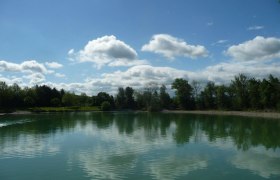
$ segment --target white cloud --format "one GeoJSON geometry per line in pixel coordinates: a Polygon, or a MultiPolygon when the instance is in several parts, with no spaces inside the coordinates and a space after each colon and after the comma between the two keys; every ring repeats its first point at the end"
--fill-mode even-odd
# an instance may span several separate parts
{"type": "MultiPolygon", "coordinates": [[[[14,77],[10,77],[5,74],[5,77],[1,77],[1,74],[0,77],[0,81],[4,81],[8,84],[11,84],[16,83],[21,86],[32,86],[36,84],[42,84],[46,79],[46,75],[52,74],[57,77],[65,77],[65,75],[63,74],[57,73],[53,70],[50,70],[46,68],[44,64],[40,63],[39,64],[36,60],[32,60],[24,61],[21,63],[14,63],[2,60],[0,62],[0,72],[9,73],[16,73],[22,76],[22,78],[14,77]]],[[[56,67],[60,67],[60,64],[54,62],[48,63],[47,61],[46,66],[55,68],[56,67]]]]}
{"type": "Polygon", "coordinates": [[[9,85],[11,85],[15,83],[19,85],[23,85],[23,81],[22,78],[14,77],[2,77],[0,73],[0,80],[1,82],[5,82],[9,85]]]}
{"type": "Polygon", "coordinates": [[[43,74],[39,73],[33,73],[29,75],[23,76],[24,78],[29,80],[29,84],[32,85],[34,85],[42,83],[45,81],[45,76],[43,74]]]}
{"type": "Polygon", "coordinates": [[[276,58],[280,58],[280,39],[278,38],[271,37],[267,38],[265,38],[261,36],[257,36],[252,40],[247,41],[240,44],[229,47],[227,51],[226,50],[226,54],[232,57],[236,60],[243,61],[251,61],[270,60],[276,58]]]}
{"type": "Polygon", "coordinates": [[[39,63],[35,60],[30,60],[28,61],[24,61],[24,62],[20,64],[21,69],[25,71],[28,71],[42,73],[47,74],[48,72],[48,71],[44,65],[40,63],[39,63]]]}
{"type": "Polygon", "coordinates": [[[93,40],[88,42],[84,49],[80,50],[79,52],[75,52],[72,48],[68,53],[70,60],[75,60],[79,62],[92,62],[97,66],[95,67],[100,68],[105,65],[114,66],[129,66],[138,65],[139,63],[144,64],[148,63],[147,62],[147,61],[138,60],[136,51],[128,45],[122,41],[118,40],[115,36],[111,35],[112,36],[104,36],[93,40]]]}
{"type": "Polygon", "coordinates": [[[64,66],[62,64],[55,62],[47,62],[45,63],[47,67],[55,69],[61,68],[64,66]]]}
{"type": "Polygon", "coordinates": [[[225,44],[226,43],[229,41],[225,39],[220,39],[222,40],[219,40],[211,44],[212,46],[225,44]]]}
{"type": "Polygon", "coordinates": [[[20,65],[13,63],[12,63],[5,61],[1,60],[0,63],[0,71],[11,71],[13,72],[20,71],[21,67],[20,69],[20,65]]]}
{"type": "Polygon", "coordinates": [[[148,163],[147,164],[148,167],[152,176],[156,179],[161,180],[168,180],[177,179],[178,177],[186,175],[194,171],[203,169],[207,168],[208,164],[208,160],[205,156],[201,156],[194,154],[186,153],[182,158],[178,155],[170,155],[166,157],[158,159],[157,161],[152,161],[148,163]]]}
{"type": "Polygon", "coordinates": [[[230,62],[220,63],[216,65],[210,66],[201,71],[201,75],[198,74],[196,75],[201,76],[210,81],[213,81],[219,83],[227,83],[231,81],[234,77],[235,76],[241,73],[245,74],[251,77],[259,78],[263,78],[269,76],[267,75],[272,74],[276,76],[280,76],[280,64],[278,63],[273,64],[261,63],[260,63],[252,61],[250,62],[230,62]]]}
{"type": "Polygon", "coordinates": [[[231,161],[232,164],[237,168],[242,169],[249,170],[255,174],[256,174],[264,178],[269,178],[274,175],[279,176],[280,174],[280,161],[279,154],[277,158],[268,156],[267,154],[255,152],[251,150],[247,152],[237,153],[231,161]]]}
{"type": "Polygon", "coordinates": [[[35,60],[30,60],[22,62],[21,64],[13,63],[7,61],[1,60],[0,63],[0,71],[20,72],[26,72],[30,73],[34,72],[43,73],[45,74],[50,73],[43,64],[39,63],[35,60]]]}
{"type": "Polygon", "coordinates": [[[63,83],[58,84],[48,83],[50,86],[55,87],[61,88],[79,93],[84,92],[90,95],[96,94],[102,91],[112,94],[116,93],[118,87],[124,87],[128,86],[132,87],[137,90],[141,89],[149,84],[154,83],[159,85],[164,84],[168,87],[170,87],[175,78],[182,78],[186,79],[190,81],[195,80],[204,83],[208,81],[212,81],[218,84],[224,84],[228,83],[237,75],[241,73],[245,74],[251,77],[260,78],[267,77],[270,73],[276,76],[280,76],[280,63],[270,64],[259,62],[241,62],[231,61],[214,65],[198,71],[189,71],[181,70],[169,67],[157,67],[149,65],[140,65],[131,67],[124,71],[117,71],[110,73],[106,73],[102,74],[100,78],[87,78],[84,82],[67,84],[63,83]]]}
{"type": "Polygon", "coordinates": [[[218,40],[217,42],[218,44],[222,44],[228,42],[228,40],[227,40],[221,39],[223,40],[218,40]]]}
{"type": "Polygon", "coordinates": [[[255,30],[260,30],[264,28],[264,26],[252,26],[250,27],[249,27],[246,29],[250,31],[255,30]]]}
{"type": "MultiPolygon", "coordinates": [[[[56,155],[60,151],[60,147],[58,143],[53,143],[58,141],[52,141],[55,139],[50,139],[46,137],[42,136],[35,137],[34,135],[27,133],[22,133],[22,134],[18,136],[12,141],[9,140],[9,137],[5,136],[1,138],[1,144],[0,153],[2,157],[25,158],[33,158],[39,156],[39,158],[43,154],[50,156],[56,155]]],[[[20,124],[32,122],[30,121],[26,121],[22,120],[14,123],[20,124]]],[[[57,140],[57,136],[52,137],[57,140]]]]}
{"type": "Polygon", "coordinates": [[[154,35],[148,44],[146,44],[142,47],[142,51],[147,51],[152,52],[163,55],[164,56],[169,59],[173,59],[177,56],[182,56],[191,58],[204,57],[208,56],[208,52],[206,48],[204,46],[198,45],[193,45],[187,44],[184,40],[180,39],[177,38],[167,34],[156,34],[158,35],[154,35]]]}

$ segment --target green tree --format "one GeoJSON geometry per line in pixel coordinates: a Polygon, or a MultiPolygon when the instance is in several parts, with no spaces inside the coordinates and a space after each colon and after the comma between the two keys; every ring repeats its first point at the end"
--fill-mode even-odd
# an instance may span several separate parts
{"type": "Polygon", "coordinates": [[[85,94],[87,93],[80,93],[82,94],[78,97],[79,105],[82,106],[88,106],[90,101],[90,98],[85,94]]]}
{"type": "Polygon", "coordinates": [[[216,86],[216,98],[217,108],[220,109],[229,109],[230,107],[230,102],[229,89],[224,85],[219,85],[221,86],[216,86]]]}
{"type": "Polygon", "coordinates": [[[233,104],[235,108],[240,110],[249,108],[248,107],[249,102],[248,83],[248,79],[245,75],[241,74],[237,76],[236,75],[233,81],[231,83],[231,87],[233,91],[234,95],[234,100],[233,104]]]}
{"type": "Polygon", "coordinates": [[[169,109],[171,104],[172,104],[172,101],[169,94],[166,92],[166,86],[164,85],[163,84],[160,88],[159,98],[160,100],[160,104],[162,108],[169,109]]]}
{"type": "Polygon", "coordinates": [[[271,74],[268,79],[269,80],[263,79],[262,83],[261,81],[260,89],[261,99],[261,103],[262,103],[264,108],[269,109],[274,109],[278,107],[276,106],[280,106],[280,84],[279,79],[274,77],[271,74]]]}
{"type": "Polygon", "coordinates": [[[51,105],[55,107],[57,107],[61,105],[61,102],[59,98],[52,98],[51,101],[51,105]]]}
{"type": "Polygon", "coordinates": [[[63,96],[62,98],[62,102],[64,106],[76,106],[77,104],[77,99],[75,94],[73,93],[66,92],[63,96]]]}
{"type": "Polygon", "coordinates": [[[192,95],[192,91],[193,89],[189,83],[188,82],[188,81],[181,78],[176,78],[172,84],[172,89],[176,89],[176,93],[175,91],[176,97],[176,101],[178,104],[180,108],[185,109],[192,109],[194,107],[194,103],[192,95]]]}
{"type": "Polygon", "coordinates": [[[108,93],[104,92],[100,92],[96,95],[98,96],[93,96],[92,98],[93,104],[91,105],[96,106],[101,106],[102,102],[107,101],[111,104],[111,107],[114,107],[114,99],[112,95],[111,97],[108,93]]]}
{"type": "Polygon", "coordinates": [[[10,108],[10,102],[12,98],[11,95],[12,97],[11,91],[10,93],[8,85],[4,82],[0,82],[0,108],[5,109],[10,108]]]}
{"type": "Polygon", "coordinates": [[[217,104],[216,100],[217,96],[216,91],[216,87],[214,83],[215,82],[208,82],[203,92],[205,93],[203,93],[204,97],[203,95],[203,99],[205,106],[205,108],[210,109],[215,109],[217,108],[217,104]]]}
{"type": "Polygon", "coordinates": [[[250,80],[249,78],[248,86],[249,102],[249,107],[253,109],[260,109],[261,107],[261,98],[260,93],[261,95],[260,88],[261,83],[260,81],[255,79],[256,78],[251,78],[250,80]]]}
{"type": "Polygon", "coordinates": [[[111,109],[111,105],[110,102],[106,101],[105,101],[101,103],[101,110],[104,111],[109,111],[111,109]]]}
{"type": "Polygon", "coordinates": [[[125,91],[124,88],[120,87],[118,88],[118,92],[115,99],[116,101],[116,106],[118,109],[122,109],[125,108],[126,105],[125,104],[126,99],[125,95],[125,91]]]}
{"type": "Polygon", "coordinates": [[[160,100],[157,90],[158,90],[157,84],[151,83],[145,87],[143,91],[139,91],[136,93],[136,97],[137,107],[140,109],[150,111],[158,111],[162,109],[161,107],[160,100]]]}
{"type": "Polygon", "coordinates": [[[126,87],[125,92],[125,100],[126,108],[133,109],[135,108],[135,101],[133,96],[134,92],[133,88],[130,87],[126,87]]]}
{"type": "Polygon", "coordinates": [[[201,85],[198,81],[194,80],[191,82],[191,85],[193,89],[193,94],[195,103],[195,107],[198,108],[200,108],[201,104],[200,93],[202,89],[201,85]]]}

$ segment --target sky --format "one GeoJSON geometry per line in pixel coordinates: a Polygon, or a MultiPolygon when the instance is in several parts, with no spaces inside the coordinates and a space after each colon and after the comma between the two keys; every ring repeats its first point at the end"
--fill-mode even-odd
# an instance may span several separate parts
{"type": "Polygon", "coordinates": [[[275,0],[152,0],[59,0],[0,0],[0,81],[4,81],[9,85],[15,83],[23,87],[43,84],[77,93],[85,92],[89,95],[94,95],[102,91],[114,94],[118,87],[124,87],[128,86],[138,89],[154,84],[170,86],[175,78],[183,78],[191,82],[195,80],[204,83],[210,81],[220,84],[227,84],[237,75],[241,73],[253,78],[265,78],[270,74],[280,78],[280,2],[275,0]]]}

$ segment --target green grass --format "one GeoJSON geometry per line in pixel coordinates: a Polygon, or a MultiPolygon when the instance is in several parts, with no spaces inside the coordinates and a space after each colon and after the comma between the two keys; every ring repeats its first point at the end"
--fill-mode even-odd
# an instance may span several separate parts
{"type": "Polygon", "coordinates": [[[83,107],[77,106],[73,106],[71,107],[36,107],[30,108],[28,109],[32,112],[73,112],[78,111],[76,112],[83,111],[100,111],[100,108],[97,106],[89,106],[83,107]]]}

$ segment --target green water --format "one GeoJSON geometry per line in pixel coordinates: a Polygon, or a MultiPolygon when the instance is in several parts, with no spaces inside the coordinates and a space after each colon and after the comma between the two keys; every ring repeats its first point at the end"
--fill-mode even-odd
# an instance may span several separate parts
{"type": "Polygon", "coordinates": [[[66,113],[64,114],[44,114],[38,115],[4,116],[0,117],[0,180],[29,180],[56,179],[60,180],[99,179],[186,179],[224,179],[229,180],[244,179],[248,180],[269,179],[280,179],[280,120],[246,118],[242,117],[210,116],[178,114],[148,113],[66,113]]]}

